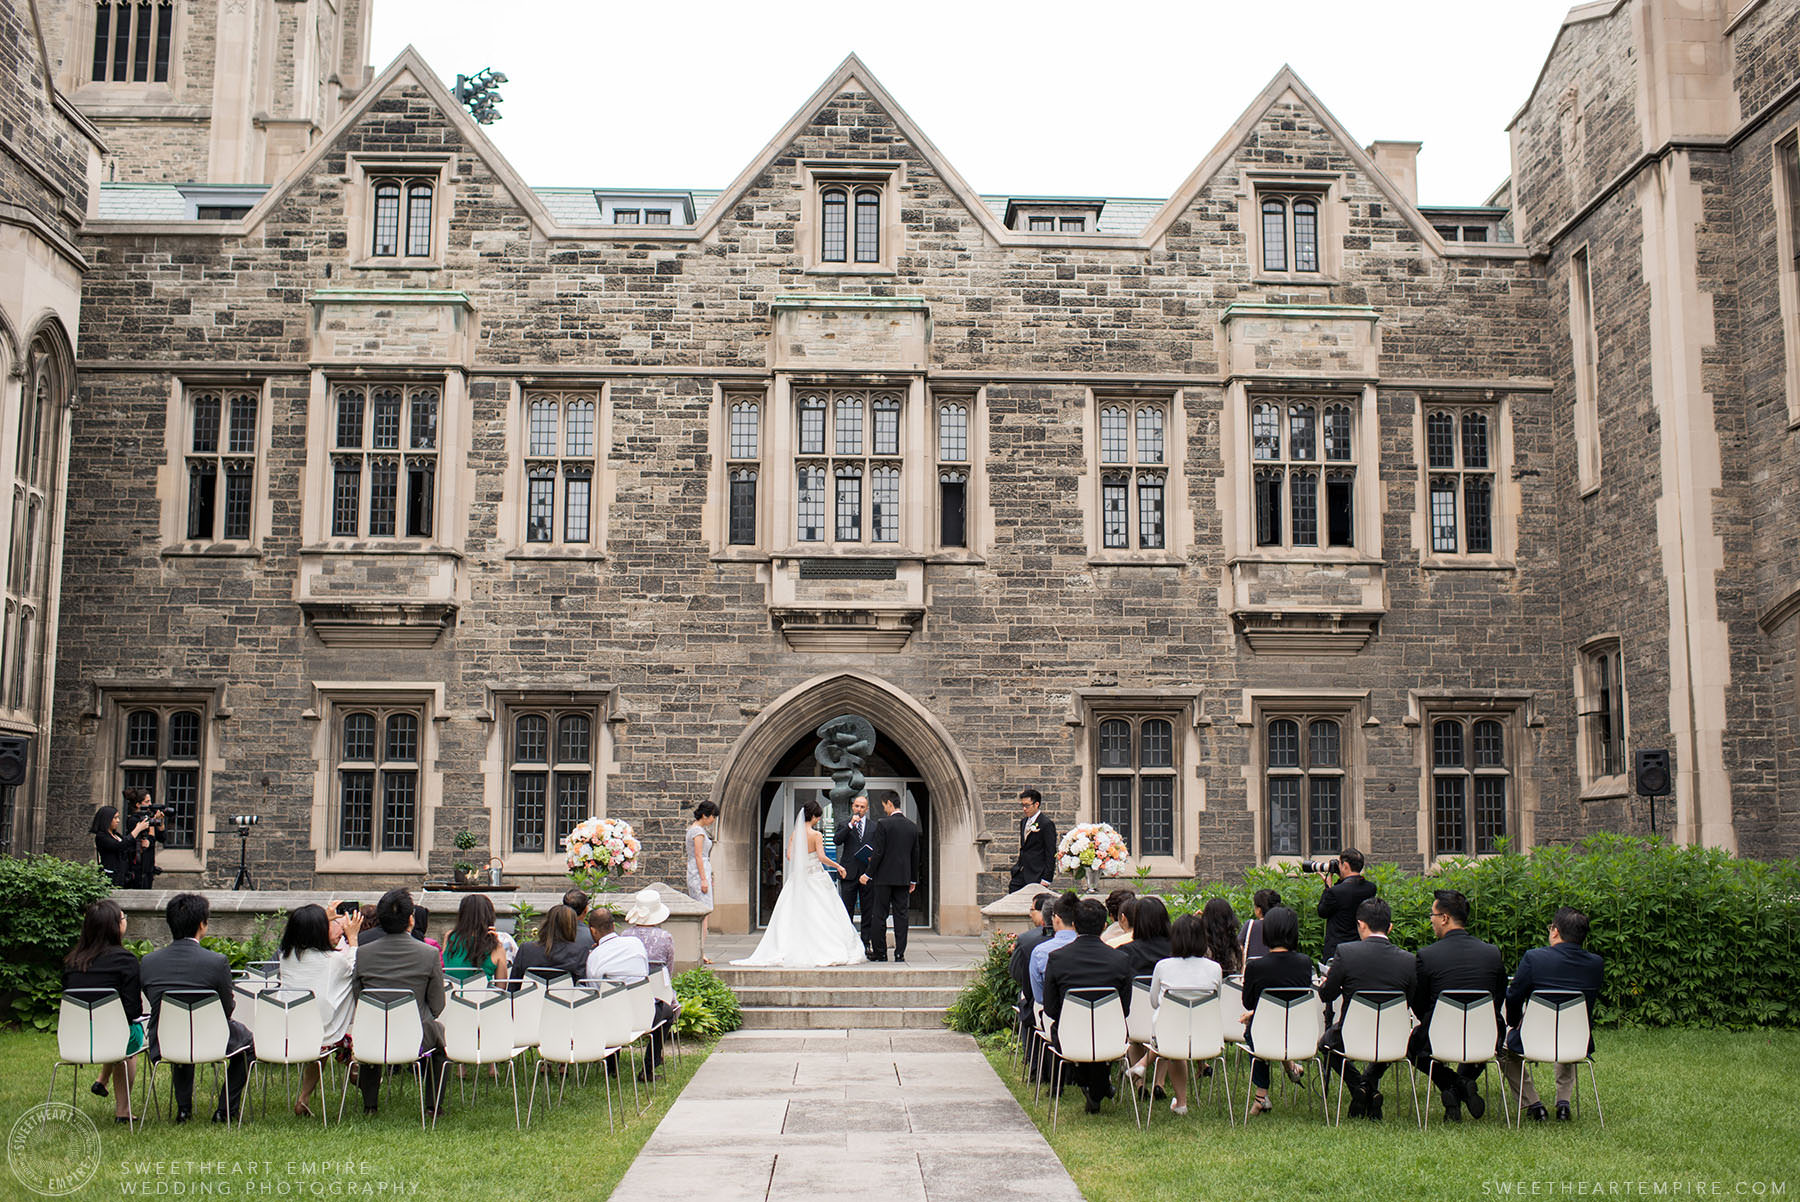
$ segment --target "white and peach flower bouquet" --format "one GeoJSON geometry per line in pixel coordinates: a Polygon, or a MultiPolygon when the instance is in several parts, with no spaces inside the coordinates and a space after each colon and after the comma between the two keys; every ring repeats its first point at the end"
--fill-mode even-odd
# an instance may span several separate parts
{"type": "Polygon", "coordinates": [[[1125,841],[1113,827],[1104,823],[1077,824],[1064,834],[1057,848],[1057,862],[1060,869],[1078,878],[1093,870],[1103,877],[1117,877],[1127,872],[1129,851],[1125,841]]]}
{"type": "Polygon", "coordinates": [[[568,872],[578,885],[590,892],[602,892],[611,878],[637,872],[640,845],[629,823],[622,820],[596,817],[582,821],[563,841],[568,872]]]}

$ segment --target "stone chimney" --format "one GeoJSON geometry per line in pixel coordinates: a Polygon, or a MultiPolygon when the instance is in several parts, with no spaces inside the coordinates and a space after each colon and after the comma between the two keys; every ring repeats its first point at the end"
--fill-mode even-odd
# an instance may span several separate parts
{"type": "Polygon", "coordinates": [[[1394,184],[1409,202],[1416,206],[1418,202],[1417,173],[1417,156],[1422,143],[1414,141],[1375,141],[1366,148],[1377,166],[1394,184]]]}

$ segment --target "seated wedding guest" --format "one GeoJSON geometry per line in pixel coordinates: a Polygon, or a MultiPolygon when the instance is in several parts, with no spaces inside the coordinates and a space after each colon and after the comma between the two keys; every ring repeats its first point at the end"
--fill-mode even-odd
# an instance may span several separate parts
{"type": "MultiPolygon", "coordinates": [[[[173,990],[201,990],[217,994],[229,1021],[227,1080],[212,1116],[215,1123],[234,1119],[252,1057],[253,1041],[249,1028],[233,1018],[235,999],[229,962],[224,955],[204,948],[198,942],[209,926],[210,906],[206,898],[195,893],[179,893],[166,904],[165,917],[173,942],[144,956],[140,968],[141,983],[150,1007],[149,1049],[153,1061],[161,1057],[158,1029],[163,994],[173,990]]],[[[171,1075],[176,1104],[176,1123],[183,1123],[191,1119],[194,1065],[171,1064],[171,1075]]]]}
{"type": "Polygon", "coordinates": [[[129,834],[122,833],[122,820],[119,810],[112,806],[102,806],[96,811],[91,826],[97,855],[102,869],[115,888],[131,888],[135,882],[136,872],[134,857],[136,840],[149,826],[148,822],[137,822],[129,834]]]}
{"type": "Polygon", "coordinates": [[[1429,1029],[1436,1002],[1443,991],[1480,991],[1491,996],[1499,1016],[1506,985],[1501,951],[1496,947],[1476,938],[1466,930],[1470,909],[1468,899],[1457,890],[1436,889],[1429,919],[1436,940],[1416,953],[1417,972],[1412,1008],[1418,1022],[1409,1041],[1408,1056],[1419,1071],[1428,1072],[1441,1091],[1448,1121],[1460,1121],[1464,1105],[1475,1119],[1485,1112],[1485,1102],[1474,1087],[1483,1064],[1463,1065],[1459,1071],[1431,1059],[1429,1029]]]}
{"type": "Polygon", "coordinates": [[[424,943],[441,953],[441,946],[438,940],[427,935],[430,918],[430,911],[424,905],[415,905],[413,914],[414,922],[410,933],[414,939],[424,943]]]}
{"type": "MultiPolygon", "coordinates": [[[[639,940],[616,932],[614,915],[608,907],[596,906],[588,911],[587,923],[595,942],[586,962],[586,980],[632,981],[648,977],[651,967],[647,946],[639,940]]],[[[662,1062],[662,1032],[674,1012],[669,1005],[659,999],[656,1004],[647,1063],[638,1078],[648,1082],[662,1062]]],[[[609,1072],[616,1072],[616,1064],[609,1059],[609,1072]]],[[[672,945],[668,951],[672,960],[672,945]]],[[[666,906],[662,916],[667,917],[666,906]]]]}
{"type": "Polygon", "coordinates": [[[669,979],[675,956],[672,936],[661,925],[670,915],[670,910],[656,889],[648,888],[635,893],[633,906],[627,911],[624,937],[635,939],[644,945],[651,971],[663,973],[665,980],[669,979]]]}
{"type": "Polygon", "coordinates": [[[1031,999],[1038,1004],[1044,1004],[1044,978],[1049,954],[1073,941],[1075,937],[1074,921],[1080,897],[1071,889],[1065,892],[1050,905],[1051,935],[1036,946],[1031,952],[1029,978],[1031,999]]]}
{"type": "MultiPolygon", "coordinates": [[[[362,918],[360,910],[344,917],[313,903],[291,911],[280,942],[279,975],[282,988],[309,990],[315,996],[323,1022],[322,1048],[336,1048],[348,1036],[353,1008],[351,981],[356,962],[362,918]]],[[[303,1067],[299,1095],[292,1108],[296,1116],[311,1117],[309,1102],[320,1079],[319,1063],[311,1062],[303,1067]]]]}
{"type": "Polygon", "coordinates": [[[1100,937],[1109,946],[1117,947],[1130,938],[1129,929],[1120,924],[1119,917],[1124,904],[1137,896],[1135,890],[1120,888],[1111,892],[1105,900],[1105,907],[1110,923],[1100,937]]]}
{"type": "Polygon", "coordinates": [[[1262,921],[1268,911],[1282,904],[1280,895],[1275,889],[1258,889],[1253,896],[1253,917],[1245,920],[1238,934],[1237,941],[1242,950],[1242,958],[1246,961],[1266,954],[1268,950],[1262,934],[1262,921]]]}
{"type": "MultiPolygon", "coordinates": [[[[1262,992],[1270,988],[1306,988],[1312,985],[1313,961],[1296,949],[1299,934],[1297,914],[1287,907],[1277,906],[1263,917],[1263,937],[1270,951],[1245,965],[1243,976],[1243,1012],[1240,1019],[1246,1026],[1246,1045],[1250,1047],[1250,1024],[1262,992]]],[[[1252,1080],[1257,1094],[1248,1115],[1266,1114],[1272,1110],[1268,1095],[1269,1074],[1268,1061],[1257,1059],[1252,1063],[1252,1080]]],[[[1299,1067],[1289,1063],[1286,1067],[1290,1077],[1299,1080],[1299,1067]]]]}
{"type": "Polygon", "coordinates": [[[1033,1017],[1031,986],[1031,953],[1039,945],[1051,937],[1050,910],[1056,895],[1041,891],[1031,900],[1029,925],[1016,938],[1009,959],[1009,974],[1019,988],[1017,1007],[1027,1057],[1034,1057],[1036,1038],[1033,1017]]]}
{"type": "MultiPolygon", "coordinates": [[[[1604,975],[1604,958],[1583,948],[1590,924],[1586,914],[1565,906],[1558,910],[1548,929],[1548,946],[1525,951],[1505,994],[1506,1020],[1509,1030],[1499,1061],[1509,1084],[1524,1097],[1525,1113],[1538,1122],[1548,1118],[1522,1058],[1522,1043],[1519,1029],[1526,999],[1532,992],[1554,990],[1584,993],[1591,1025],[1604,975]]],[[[1571,1104],[1576,1083],[1576,1065],[1572,1063],[1555,1067],[1556,1120],[1569,1121],[1572,1117],[1571,1104]]],[[[1588,1052],[1593,1052],[1591,1028],[1588,1052]]]]}
{"type": "Polygon", "coordinates": [[[450,974],[451,969],[474,970],[485,981],[506,981],[508,974],[507,958],[495,926],[495,911],[491,901],[485,894],[473,893],[465,896],[460,903],[455,927],[445,939],[443,961],[447,975],[454,977],[471,977],[473,973],[450,974]]]}
{"type": "Polygon", "coordinates": [[[146,1032],[138,957],[122,945],[127,920],[123,910],[113,900],[103,898],[90,903],[84,911],[83,925],[76,947],[65,957],[62,989],[110,989],[116,991],[131,1025],[125,1059],[101,1066],[99,1077],[89,1088],[96,1096],[108,1097],[108,1081],[116,1088],[115,1115],[118,1122],[130,1123],[133,1117],[128,1107],[128,1094],[134,1078],[135,1057],[145,1044],[146,1032]]]}
{"type": "Polygon", "coordinates": [[[1379,1091],[1379,1084],[1389,1065],[1385,1062],[1376,1062],[1360,1072],[1345,1058],[1342,1025],[1349,1001],[1360,992],[1394,991],[1409,999],[1415,993],[1417,962],[1413,954],[1390,943],[1391,914],[1388,902],[1376,896],[1363,901],[1356,910],[1358,940],[1342,942],[1318,993],[1329,1014],[1336,999],[1343,997],[1336,1020],[1328,1026],[1321,1042],[1322,1071],[1328,1085],[1332,1070],[1342,1071],[1345,1086],[1352,1095],[1350,1116],[1381,1120],[1383,1095],[1379,1091]]]}
{"type": "Polygon", "coordinates": [[[1214,898],[1207,901],[1199,917],[1204,950],[1201,954],[1215,962],[1224,976],[1242,971],[1241,947],[1238,942],[1236,917],[1230,903],[1223,898],[1214,898]]]}
{"type": "Polygon", "coordinates": [[[563,894],[562,904],[569,907],[575,916],[576,928],[575,942],[579,945],[581,955],[584,961],[587,954],[593,948],[594,940],[586,920],[589,911],[590,897],[586,892],[578,888],[571,888],[563,894]]]}
{"type": "Polygon", "coordinates": [[[1161,898],[1150,896],[1137,897],[1120,911],[1122,915],[1129,909],[1131,941],[1120,946],[1130,960],[1134,976],[1150,975],[1158,963],[1171,955],[1170,944],[1171,925],[1166,907],[1161,898]]]}
{"type": "MultiPolygon", "coordinates": [[[[386,892],[377,904],[378,922],[385,936],[379,942],[358,947],[352,978],[352,996],[358,998],[365,989],[400,989],[410,991],[416,999],[424,1031],[422,1054],[428,1114],[434,1114],[445,1034],[438,1018],[445,1005],[442,963],[437,952],[422,942],[407,937],[412,927],[415,909],[409,890],[402,888],[386,892]]],[[[358,1083],[363,1095],[365,1116],[377,1113],[380,1085],[385,1073],[370,1065],[358,1074],[358,1083]]]]}
{"type": "MultiPolygon", "coordinates": [[[[1131,1001],[1132,979],[1129,959],[1122,950],[1107,946],[1100,936],[1106,925],[1107,910],[1097,899],[1082,899],[1076,908],[1075,925],[1076,938],[1049,954],[1044,981],[1045,1012],[1053,1020],[1060,1020],[1068,991],[1081,988],[1115,988],[1128,1013],[1131,1001]]],[[[1087,1113],[1098,1113],[1103,1100],[1114,1095],[1108,1064],[1094,1063],[1065,1065],[1064,1074],[1075,1081],[1085,1094],[1087,1113]]],[[[1052,1040],[1059,1038],[1053,1027],[1052,1040]]]]}
{"type": "Polygon", "coordinates": [[[559,904],[545,914],[534,941],[521,944],[510,968],[512,979],[523,979],[528,971],[535,968],[564,972],[578,980],[585,975],[586,956],[576,938],[577,923],[570,907],[559,904]]]}
{"type": "MultiPolygon", "coordinates": [[[[1170,989],[1217,992],[1223,983],[1220,966],[1206,955],[1203,920],[1189,913],[1174,920],[1170,940],[1170,956],[1158,962],[1152,971],[1151,1000],[1153,1010],[1161,1005],[1164,996],[1170,989]]],[[[1187,1114],[1187,1066],[1184,1060],[1166,1065],[1172,1086],[1171,1110],[1178,1115],[1187,1114]]],[[[1155,1066],[1159,1079],[1165,1066],[1151,1053],[1129,1071],[1135,1079],[1145,1080],[1147,1067],[1155,1066]]]]}
{"type": "Polygon", "coordinates": [[[381,938],[383,934],[377,920],[377,907],[372,903],[365,903],[360,908],[359,912],[361,919],[359,938],[359,946],[365,946],[381,938]]]}

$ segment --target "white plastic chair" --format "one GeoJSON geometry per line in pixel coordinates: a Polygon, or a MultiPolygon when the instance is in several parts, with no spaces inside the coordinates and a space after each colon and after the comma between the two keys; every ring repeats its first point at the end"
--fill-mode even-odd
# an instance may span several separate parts
{"type": "Polygon", "coordinates": [[[536,979],[528,977],[520,980],[509,982],[506,989],[510,1000],[515,1046],[521,1050],[534,1049],[538,1046],[545,987],[536,979]]]}
{"type": "MultiPolygon", "coordinates": [[[[1427,1030],[1430,1060],[1448,1065],[1482,1064],[1484,1068],[1495,1060],[1499,1034],[1498,1013],[1493,996],[1482,990],[1447,990],[1438,994],[1427,1030]]],[[[1428,1131],[1433,1083],[1428,1072],[1422,1125],[1428,1131]]],[[[1501,1110],[1508,1124],[1512,1123],[1511,1110],[1507,1107],[1505,1077],[1501,1074],[1501,1110]]]]}
{"type": "MultiPolygon", "coordinates": [[[[1071,990],[1064,996],[1061,1016],[1055,1022],[1056,1043],[1051,1049],[1054,1056],[1052,1092],[1052,1129],[1054,1133],[1059,1109],[1063,1066],[1072,1063],[1107,1063],[1126,1060],[1127,1016],[1117,990],[1106,988],[1081,988],[1071,990]]],[[[1138,1112],[1136,1090],[1129,1090],[1136,1124],[1143,1127],[1138,1112]]]]}
{"type": "MultiPolygon", "coordinates": [[[[384,1072],[395,1066],[411,1066],[419,1097],[421,1128],[426,1128],[423,1058],[424,1030],[416,996],[410,989],[365,988],[356,1000],[350,1030],[354,1060],[366,1071],[384,1072]]],[[[341,1122],[351,1078],[346,1074],[340,1101],[341,1122]]]]}
{"type": "MultiPolygon", "coordinates": [[[[1282,987],[1263,989],[1250,1023],[1246,1048],[1255,1058],[1278,1064],[1290,1061],[1303,1064],[1315,1060],[1323,1031],[1323,1008],[1316,990],[1311,988],[1282,987]]],[[[1329,1120],[1322,1073],[1319,1079],[1322,1116],[1329,1120]]],[[[1247,1112],[1253,1097],[1253,1083],[1245,1101],[1247,1112]]]]}
{"type": "MultiPolygon", "coordinates": [[[[516,1082],[516,1057],[524,1050],[515,1043],[512,1008],[507,990],[466,986],[447,997],[441,1019],[444,1029],[446,1063],[476,1067],[474,1090],[478,1098],[481,1067],[506,1063],[511,1082],[515,1113],[515,1129],[519,1129],[516,1082]]],[[[440,1108],[446,1074],[440,1074],[437,1100],[440,1108]]]]}
{"type": "Polygon", "coordinates": [[[651,977],[654,1000],[666,1003],[671,1008],[671,1015],[665,1025],[665,1047],[672,1047],[678,1062],[684,1058],[681,1043],[675,1034],[682,1007],[667,969],[653,970],[651,977]]]}
{"type": "MultiPolygon", "coordinates": [[[[1357,991],[1346,999],[1340,1033],[1343,1045],[1343,1061],[1392,1064],[1405,1058],[1414,1023],[1405,994],[1394,990],[1357,991]]],[[[1335,1122],[1341,1124],[1343,1107],[1344,1075],[1340,1066],[1335,1122]]],[[[1420,1120],[1416,1081],[1412,1078],[1415,1123],[1420,1120]]]]}
{"type": "Polygon", "coordinates": [[[263,993],[281,986],[278,977],[262,975],[256,972],[246,972],[233,978],[234,1012],[240,1022],[249,1027],[254,1037],[260,1013],[256,1004],[258,997],[263,993]]]}
{"type": "Polygon", "coordinates": [[[1220,988],[1222,1032],[1223,1037],[1228,1044],[1238,1045],[1240,1052],[1245,1039],[1245,1027],[1241,1017],[1244,1011],[1241,973],[1224,977],[1220,988]]]}
{"type": "MultiPolygon", "coordinates": [[[[285,1089],[291,1102],[290,1074],[293,1065],[318,1064],[323,1078],[325,1062],[330,1053],[324,1048],[323,1009],[311,990],[288,987],[274,987],[259,992],[253,999],[254,1017],[253,1031],[255,1055],[246,1084],[246,1110],[252,1082],[259,1066],[282,1066],[285,1089]]],[[[322,1127],[327,1125],[327,1093],[321,1088],[319,1106],[322,1127]]],[[[267,1083],[264,1079],[264,1111],[266,1115],[267,1083]]]]}
{"type": "MultiPolygon", "coordinates": [[[[1224,1083],[1223,1091],[1228,1111],[1228,1124],[1235,1124],[1225,1051],[1221,994],[1212,990],[1167,990],[1154,1012],[1152,1050],[1158,1058],[1187,1062],[1191,1105],[1200,1078],[1192,1071],[1195,1064],[1217,1061],[1224,1083]]],[[[1146,1109],[1144,1128],[1147,1132],[1155,1108],[1153,1104],[1146,1109]]]]}
{"type": "MultiPolygon", "coordinates": [[[[160,1062],[172,1065],[212,1066],[215,1094],[219,1083],[219,1067],[231,1056],[229,1020],[218,994],[211,990],[168,990],[161,995],[157,1017],[157,1040],[160,1062]]],[[[155,1108],[156,1081],[154,1063],[150,1073],[150,1105],[155,1108]]],[[[236,1100],[241,1107],[244,1098],[236,1100]]]]}
{"type": "MultiPolygon", "coordinates": [[[[564,985],[544,991],[538,1047],[540,1062],[565,1066],[558,1094],[558,1104],[566,1094],[569,1067],[602,1061],[617,1049],[607,1045],[605,1025],[601,1020],[601,991],[572,985],[564,985]]],[[[529,1127],[534,1109],[539,1073],[534,1072],[525,1121],[529,1127]]],[[[614,1126],[611,1093],[607,1091],[609,1130],[614,1126]]]]}
{"type": "Polygon", "coordinates": [[[1126,1016],[1128,1042],[1148,1046],[1154,1039],[1153,1017],[1154,1011],[1151,1002],[1151,987],[1152,977],[1147,974],[1133,977],[1130,1006],[1126,1016]]]}
{"type": "MultiPolygon", "coordinates": [[[[1598,1118],[1603,1130],[1604,1121],[1591,1052],[1591,1022],[1584,993],[1568,991],[1535,991],[1526,998],[1520,1029],[1523,1065],[1520,1074],[1529,1073],[1529,1063],[1544,1063],[1575,1066],[1576,1086],[1571,1099],[1579,1106],[1579,1067],[1587,1065],[1598,1118]]],[[[1517,1120],[1523,1122],[1523,1089],[1519,1092],[1517,1120]]]]}
{"type": "MultiPolygon", "coordinates": [[[[78,988],[65,991],[60,1004],[57,1034],[59,1059],[54,1063],[46,1103],[54,1097],[58,1070],[65,1065],[73,1067],[105,1065],[126,1060],[131,1032],[131,1024],[118,991],[108,988],[78,988]]],[[[124,1082],[127,1113],[134,1116],[129,1070],[124,1082]]],[[[72,1084],[71,1107],[75,1104],[75,1088],[72,1084]]],[[[134,1130],[139,1117],[128,1124],[134,1130]]]]}

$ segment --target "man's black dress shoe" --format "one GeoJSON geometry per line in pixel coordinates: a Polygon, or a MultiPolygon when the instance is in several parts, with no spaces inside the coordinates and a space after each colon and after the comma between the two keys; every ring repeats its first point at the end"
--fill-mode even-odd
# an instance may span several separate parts
{"type": "Polygon", "coordinates": [[[871,953],[867,955],[868,962],[887,962],[887,957],[883,955],[878,955],[871,953]]]}
{"type": "Polygon", "coordinates": [[[1352,1119],[1363,1117],[1368,1112],[1368,1105],[1365,1093],[1360,1088],[1350,1091],[1349,1115],[1352,1119]]]}
{"type": "Polygon", "coordinates": [[[1561,1122],[1572,1121],[1572,1114],[1570,1104],[1565,1102],[1556,1102],[1556,1121],[1561,1122]]]}
{"type": "Polygon", "coordinates": [[[1545,1122],[1548,1118],[1548,1112],[1540,1101],[1525,1108],[1525,1116],[1535,1122],[1545,1122]]]}
{"type": "Polygon", "coordinates": [[[1485,1101],[1476,1090],[1473,1083],[1465,1081],[1460,1084],[1460,1091],[1463,1103],[1467,1109],[1471,1119],[1479,1120],[1483,1117],[1486,1107],[1485,1101]]]}
{"type": "Polygon", "coordinates": [[[1093,1091],[1084,1089],[1086,1100],[1085,1108],[1087,1113],[1095,1114],[1100,1113],[1102,1097],[1093,1091]]]}
{"type": "Polygon", "coordinates": [[[1463,1122],[1461,1105],[1453,1103],[1446,1106],[1444,1118],[1446,1122],[1459,1123],[1463,1122]]]}
{"type": "Polygon", "coordinates": [[[905,956],[897,954],[893,957],[895,963],[901,963],[905,962],[905,956]]]}
{"type": "Polygon", "coordinates": [[[90,1092],[96,1096],[104,1098],[109,1096],[109,1092],[107,1086],[98,1080],[90,1084],[90,1092]]]}
{"type": "Polygon", "coordinates": [[[191,1120],[192,1116],[192,1109],[178,1109],[174,1119],[175,1124],[183,1124],[191,1120]]]}

